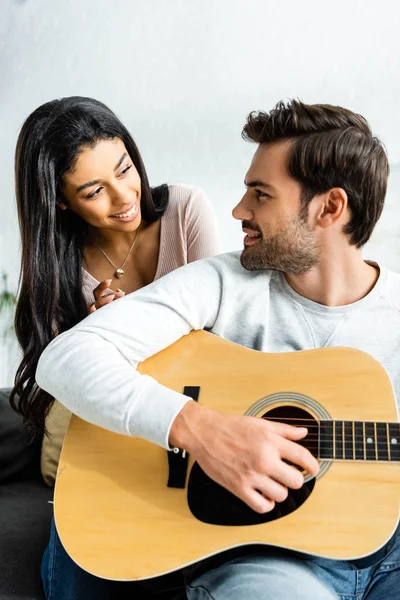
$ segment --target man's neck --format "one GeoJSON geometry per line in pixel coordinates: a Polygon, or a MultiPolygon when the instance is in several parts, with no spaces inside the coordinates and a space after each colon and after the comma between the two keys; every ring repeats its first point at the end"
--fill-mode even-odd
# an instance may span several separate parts
{"type": "Polygon", "coordinates": [[[285,275],[286,281],[299,294],[313,301],[323,305],[333,307],[351,304],[365,297],[374,287],[379,277],[379,269],[365,262],[359,249],[349,247],[341,253],[321,253],[320,263],[311,270],[300,276],[285,275]]]}

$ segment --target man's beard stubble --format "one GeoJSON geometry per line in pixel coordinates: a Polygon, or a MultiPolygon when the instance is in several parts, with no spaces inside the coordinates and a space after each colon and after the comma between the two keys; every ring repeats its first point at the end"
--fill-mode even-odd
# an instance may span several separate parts
{"type": "MultiPolygon", "coordinates": [[[[241,255],[240,260],[243,267],[248,270],[261,270],[268,269],[280,271],[295,276],[302,275],[318,264],[319,254],[319,247],[314,235],[309,226],[306,216],[301,215],[295,217],[288,225],[277,234],[266,237],[257,229],[262,235],[262,239],[254,245],[245,247],[241,255]]],[[[250,222],[243,222],[243,227],[254,229],[250,222]]]]}

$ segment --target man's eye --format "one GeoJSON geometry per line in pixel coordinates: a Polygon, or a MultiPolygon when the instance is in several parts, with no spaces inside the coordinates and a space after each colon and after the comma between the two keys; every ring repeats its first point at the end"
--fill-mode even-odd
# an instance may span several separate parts
{"type": "Polygon", "coordinates": [[[100,187],[99,187],[90,194],[86,196],[89,199],[91,199],[97,196],[100,192],[102,188],[100,187]]]}
{"type": "Polygon", "coordinates": [[[269,194],[266,193],[259,190],[255,190],[255,191],[257,198],[270,198],[269,194]]]}

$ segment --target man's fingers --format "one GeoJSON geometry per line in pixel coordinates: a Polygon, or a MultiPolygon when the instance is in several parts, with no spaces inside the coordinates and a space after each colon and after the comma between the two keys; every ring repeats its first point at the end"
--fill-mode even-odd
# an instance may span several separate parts
{"type": "Polygon", "coordinates": [[[271,475],[274,479],[287,488],[294,489],[300,489],[304,483],[304,476],[297,468],[282,461],[280,461],[275,467],[274,471],[271,475]]]}
{"type": "Polygon", "coordinates": [[[269,428],[281,438],[279,444],[281,457],[304,469],[310,474],[315,475],[319,469],[319,464],[316,458],[304,447],[296,442],[304,438],[308,432],[307,428],[303,427],[297,427],[283,423],[267,420],[269,428]]]}
{"type": "Polygon", "coordinates": [[[267,477],[260,479],[260,483],[257,483],[254,487],[266,498],[274,502],[282,502],[287,499],[288,493],[288,489],[279,482],[270,477],[267,477]]]}
{"type": "Polygon", "coordinates": [[[282,438],[281,443],[280,454],[282,459],[285,459],[298,466],[301,467],[309,473],[313,475],[317,475],[319,468],[319,464],[317,459],[304,447],[294,442],[282,438]]]}
{"type": "Polygon", "coordinates": [[[238,497],[242,500],[251,508],[258,513],[263,514],[272,510],[275,506],[275,502],[271,499],[267,498],[258,491],[253,489],[250,489],[245,491],[238,497]]]}
{"type": "Polygon", "coordinates": [[[306,427],[298,427],[276,421],[270,421],[266,419],[273,432],[287,439],[296,441],[302,439],[307,435],[308,431],[306,427]]]}

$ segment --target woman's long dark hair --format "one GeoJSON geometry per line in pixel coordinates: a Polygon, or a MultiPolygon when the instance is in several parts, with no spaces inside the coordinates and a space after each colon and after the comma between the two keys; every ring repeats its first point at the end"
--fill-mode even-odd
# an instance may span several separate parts
{"type": "Polygon", "coordinates": [[[70,210],[60,210],[56,203],[63,200],[62,187],[64,174],[71,168],[84,147],[94,147],[99,140],[121,138],[141,178],[141,214],[146,223],[154,222],[162,216],[168,204],[168,187],[164,185],[151,189],[140,153],[130,134],[111,110],[94,99],[82,97],[71,97],[49,102],[36,109],[25,121],[17,142],[15,160],[16,195],[22,247],[22,259],[19,290],[15,321],[16,334],[23,351],[23,358],[19,366],[10,399],[13,408],[24,416],[25,422],[36,434],[44,431],[45,418],[54,399],[34,382],[39,356],[54,337],[72,327],[89,314],[82,292],[82,265],[83,249],[87,228],[87,223],[70,210]]]}

